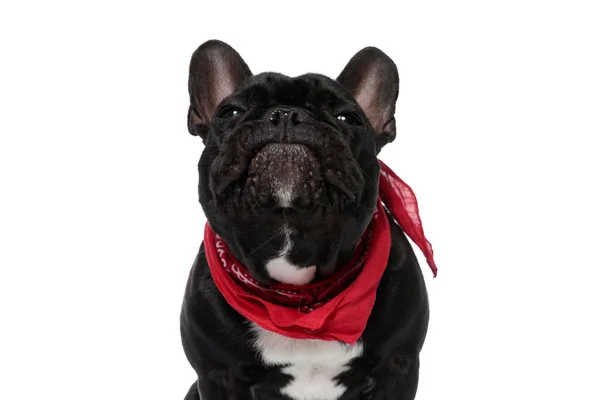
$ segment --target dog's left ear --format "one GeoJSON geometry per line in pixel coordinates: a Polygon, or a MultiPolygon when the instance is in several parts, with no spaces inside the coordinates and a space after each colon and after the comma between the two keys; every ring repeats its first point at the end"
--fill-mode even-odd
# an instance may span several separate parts
{"type": "Polygon", "coordinates": [[[251,71],[238,53],[230,46],[222,41],[210,40],[201,45],[192,55],[189,71],[189,85],[190,105],[188,113],[188,129],[190,134],[200,136],[204,141],[213,115],[221,101],[235,91],[243,81],[252,75],[251,71]]]}
{"type": "Polygon", "coordinates": [[[365,113],[377,134],[377,151],[379,152],[384,145],[394,140],[396,133],[394,113],[399,90],[399,77],[396,65],[385,53],[374,47],[367,47],[357,53],[348,63],[337,79],[341,85],[348,89],[365,113]]]}

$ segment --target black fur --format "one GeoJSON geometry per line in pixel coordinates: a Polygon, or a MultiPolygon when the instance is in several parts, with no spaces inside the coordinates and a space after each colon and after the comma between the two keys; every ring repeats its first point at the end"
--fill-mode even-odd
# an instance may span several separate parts
{"type": "MultiPolygon", "coordinates": [[[[354,245],[364,232],[376,203],[379,168],[377,152],[395,137],[394,107],[398,92],[398,75],[395,65],[385,54],[374,48],[364,49],[353,58],[336,81],[321,75],[309,74],[294,78],[274,73],[252,74],[239,55],[230,46],[218,41],[209,41],[193,54],[190,70],[190,108],[187,121],[190,133],[201,137],[205,145],[199,164],[199,199],[210,225],[227,243],[235,257],[246,265],[256,279],[264,283],[271,282],[264,265],[283,247],[284,236],[280,231],[283,223],[290,229],[294,247],[288,259],[300,267],[317,266],[317,279],[331,274],[351,257],[354,245]],[[282,207],[272,194],[273,181],[282,177],[302,185],[289,207],[282,207]],[[280,155],[281,147],[294,149],[293,163],[280,155]]],[[[348,389],[341,399],[413,399],[417,389],[420,351],[427,331],[428,301],[421,271],[405,235],[390,216],[392,231],[392,248],[388,266],[378,289],[376,302],[363,337],[364,355],[354,360],[350,369],[338,378],[348,389]]],[[[226,303],[213,283],[202,246],[189,276],[181,314],[181,333],[185,354],[199,377],[185,398],[197,400],[200,392],[204,400],[286,399],[278,392],[290,379],[277,367],[264,367],[251,347],[252,337],[246,321],[226,303]]]]}

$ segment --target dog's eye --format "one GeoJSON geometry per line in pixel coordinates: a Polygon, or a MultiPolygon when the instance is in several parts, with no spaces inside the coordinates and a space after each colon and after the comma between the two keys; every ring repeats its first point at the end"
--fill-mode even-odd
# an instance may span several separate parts
{"type": "Polygon", "coordinates": [[[239,107],[233,106],[226,106],[219,111],[218,116],[220,118],[227,118],[236,117],[240,115],[245,111],[239,107]]]}
{"type": "Polygon", "coordinates": [[[362,123],[359,117],[353,114],[349,113],[342,113],[335,116],[338,120],[350,125],[362,125],[362,123]]]}

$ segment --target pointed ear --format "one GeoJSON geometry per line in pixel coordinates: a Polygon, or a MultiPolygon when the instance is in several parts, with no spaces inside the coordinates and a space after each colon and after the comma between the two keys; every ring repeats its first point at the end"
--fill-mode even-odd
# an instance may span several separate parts
{"type": "Polygon", "coordinates": [[[377,151],[381,150],[384,145],[394,140],[396,132],[394,113],[399,89],[399,78],[396,65],[385,53],[374,47],[367,47],[357,53],[348,63],[337,79],[340,84],[349,90],[368,118],[377,134],[377,151]]]}
{"type": "Polygon", "coordinates": [[[221,101],[236,90],[244,80],[253,75],[244,61],[236,51],[226,43],[216,40],[210,40],[201,45],[192,55],[189,72],[189,83],[190,105],[188,113],[188,129],[190,134],[199,136],[204,140],[213,114],[221,101]]]}

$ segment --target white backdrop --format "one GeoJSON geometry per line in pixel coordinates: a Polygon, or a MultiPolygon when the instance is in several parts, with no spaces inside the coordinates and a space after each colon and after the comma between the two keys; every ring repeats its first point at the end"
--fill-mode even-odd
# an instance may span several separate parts
{"type": "Polygon", "coordinates": [[[336,76],[354,53],[368,44],[380,47],[398,63],[402,85],[397,107],[398,139],[380,154],[415,190],[419,198],[426,233],[433,244],[441,273],[434,280],[423,262],[431,300],[430,332],[423,351],[419,399],[599,399],[598,256],[598,150],[600,98],[599,5],[594,1],[496,1],[344,2],[124,1],[52,1],[2,2],[0,13],[0,399],[182,399],[194,377],[180,347],[178,319],[184,284],[201,239],[204,220],[197,198],[197,162],[203,145],[186,131],[187,71],[190,54],[205,40],[218,37],[238,49],[254,72],[272,70],[292,75],[311,71],[336,76]]]}

